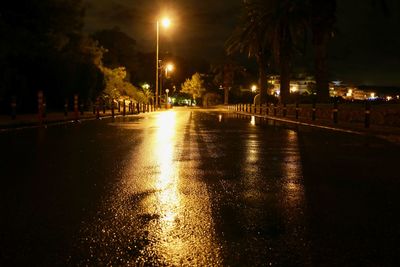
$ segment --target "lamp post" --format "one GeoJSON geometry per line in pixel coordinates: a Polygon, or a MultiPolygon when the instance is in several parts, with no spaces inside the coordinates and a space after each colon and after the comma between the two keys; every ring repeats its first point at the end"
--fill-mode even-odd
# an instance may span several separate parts
{"type": "Polygon", "coordinates": [[[169,89],[167,89],[165,90],[166,94],[166,108],[168,109],[169,108],[169,104],[168,97],[169,89]]]}
{"type": "MultiPolygon", "coordinates": [[[[163,91],[163,71],[165,71],[165,78],[167,79],[169,77],[169,73],[173,71],[174,69],[174,65],[171,63],[167,63],[169,64],[161,64],[159,68],[161,70],[159,78],[160,84],[159,82],[160,91],[159,89],[160,95],[160,99],[163,91]]],[[[161,107],[161,103],[159,103],[160,105],[161,107]]],[[[167,90],[169,91],[168,88],[167,90]]],[[[161,102],[161,99],[160,100],[161,102]]]]}
{"type": "MultiPolygon", "coordinates": [[[[159,105],[159,97],[158,99],[159,93],[159,69],[159,36],[160,26],[160,22],[161,21],[157,20],[156,27],[156,77],[155,96],[155,104],[157,108],[159,105]]],[[[167,29],[170,25],[170,21],[168,18],[164,18],[161,22],[163,27],[167,29]]]]}

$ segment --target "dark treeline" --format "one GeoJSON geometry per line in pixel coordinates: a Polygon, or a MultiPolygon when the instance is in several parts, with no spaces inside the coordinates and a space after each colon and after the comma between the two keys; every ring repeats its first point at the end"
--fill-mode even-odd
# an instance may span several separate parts
{"type": "Polygon", "coordinates": [[[84,36],[81,31],[83,26],[84,10],[81,1],[73,0],[58,1],[54,0],[44,0],[38,1],[22,0],[20,1],[9,1],[2,3],[0,13],[0,33],[2,37],[0,44],[0,99],[2,111],[8,108],[9,99],[13,96],[17,97],[19,106],[25,111],[33,111],[36,106],[35,98],[38,90],[42,90],[46,96],[49,106],[57,106],[67,97],[78,92],[84,99],[88,100],[96,96],[103,88],[103,75],[97,66],[101,58],[101,54],[94,41],[84,36]]]}
{"type": "MultiPolygon", "coordinates": [[[[18,112],[35,112],[37,108],[37,92],[42,90],[46,98],[47,107],[52,110],[62,109],[65,98],[71,101],[74,94],[79,94],[80,99],[87,107],[99,97],[108,101],[113,98],[128,98],[141,102],[147,102],[153,96],[155,79],[155,53],[146,53],[138,51],[136,41],[116,27],[111,29],[105,29],[89,35],[83,33],[85,10],[82,0],[43,0],[39,1],[22,0],[18,1],[7,1],[0,6],[0,113],[9,113],[11,99],[17,99],[18,112]],[[145,83],[150,85],[150,89],[141,88],[145,83]]],[[[170,54],[164,51],[160,51],[160,57],[164,62],[172,61],[177,67],[173,74],[163,80],[164,89],[169,88],[171,92],[178,90],[181,83],[197,71],[204,72],[208,71],[209,63],[189,61],[170,54]]]]}
{"type": "MultiPolygon", "coordinates": [[[[244,53],[256,59],[259,70],[259,82],[261,101],[266,101],[268,87],[267,80],[267,74],[280,74],[280,101],[288,103],[294,100],[290,93],[290,80],[293,73],[295,58],[299,55],[305,55],[307,42],[311,41],[314,64],[313,74],[316,81],[315,89],[316,97],[319,102],[329,102],[329,77],[328,54],[330,42],[335,37],[338,0],[244,0],[242,18],[236,29],[226,43],[227,54],[244,53]]],[[[371,6],[379,6],[378,12],[388,13],[390,0],[369,0],[367,1],[360,1],[360,5],[366,3],[371,6]]]]}

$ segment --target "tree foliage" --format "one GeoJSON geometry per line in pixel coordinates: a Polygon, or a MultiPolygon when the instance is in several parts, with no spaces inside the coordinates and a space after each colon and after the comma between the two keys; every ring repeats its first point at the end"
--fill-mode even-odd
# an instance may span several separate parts
{"type": "Polygon", "coordinates": [[[293,53],[299,49],[304,41],[304,37],[307,30],[308,8],[308,1],[300,0],[249,0],[244,2],[244,13],[241,25],[236,30],[227,42],[227,53],[240,52],[246,52],[250,57],[254,55],[259,66],[259,71],[261,95],[261,101],[264,102],[267,87],[266,80],[266,68],[273,63],[279,68],[281,76],[281,93],[284,103],[289,95],[290,71],[293,53]]]}
{"type": "Polygon", "coordinates": [[[103,57],[103,62],[104,66],[111,68],[116,68],[121,66],[125,67],[127,75],[127,80],[134,81],[137,75],[138,70],[140,67],[138,60],[138,54],[136,46],[136,41],[120,30],[119,28],[115,27],[115,28],[103,30],[97,32],[92,35],[93,38],[98,41],[101,46],[106,50],[103,57]]]}
{"type": "Polygon", "coordinates": [[[104,75],[105,87],[102,93],[104,98],[113,99],[132,99],[138,102],[142,102],[146,103],[150,100],[151,96],[147,90],[142,90],[136,87],[126,80],[127,74],[125,67],[118,67],[113,69],[106,67],[102,66],[101,69],[104,75]]]}
{"type": "Polygon", "coordinates": [[[212,78],[213,87],[221,89],[221,85],[224,92],[224,105],[229,103],[233,100],[238,98],[241,94],[240,89],[240,85],[249,85],[254,82],[254,77],[248,72],[246,68],[241,65],[234,60],[230,58],[216,64],[212,64],[210,67],[210,74],[212,78]]]}
{"type": "Polygon", "coordinates": [[[182,93],[186,93],[192,96],[193,99],[197,99],[197,98],[201,97],[206,90],[204,86],[204,81],[199,73],[195,72],[197,73],[193,74],[191,78],[186,80],[181,86],[181,91],[182,93]]]}
{"type": "Polygon", "coordinates": [[[101,91],[103,84],[103,76],[97,65],[102,56],[102,52],[94,41],[84,36],[81,32],[84,12],[82,0],[43,0],[39,1],[22,0],[18,1],[8,1],[2,4],[0,11],[0,34],[2,38],[0,45],[0,107],[3,111],[11,96],[16,96],[22,108],[33,112],[36,108],[36,95],[39,90],[44,90],[49,107],[59,106],[65,97],[78,93],[88,100],[96,96],[101,91]]]}
{"type": "MultiPolygon", "coordinates": [[[[265,77],[265,69],[272,61],[278,66],[281,78],[281,98],[285,101],[289,94],[289,85],[293,53],[299,50],[306,40],[308,31],[312,32],[312,42],[314,50],[314,59],[317,99],[321,102],[325,102],[329,100],[328,67],[327,61],[328,55],[328,46],[332,37],[336,20],[337,4],[338,0],[244,0],[244,14],[240,24],[232,35],[228,40],[226,49],[229,54],[236,52],[247,53],[250,57],[254,56],[257,60],[259,67],[259,72],[260,78],[265,77]]],[[[389,9],[387,0],[369,0],[369,4],[378,5],[384,13],[388,14],[389,9]]],[[[262,80],[260,88],[265,88],[262,80]]]]}

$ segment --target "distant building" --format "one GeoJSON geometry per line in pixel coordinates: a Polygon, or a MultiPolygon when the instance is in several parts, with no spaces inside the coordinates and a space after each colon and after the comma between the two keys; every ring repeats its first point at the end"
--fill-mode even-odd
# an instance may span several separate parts
{"type": "MultiPolygon", "coordinates": [[[[375,100],[379,99],[388,101],[395,100],[400,100],[400,87],[365,86],[347,85],[341,81],[331,81],[329,84],[330,97],[340,97],[346,100],[375,100]]],[[[315,87],[316,83],[313,76],[299,75],[290,81],[290,93],[297,93],[303,95],[307,95],[315,93],[315,87]]],[[[268,94],[276,96],[280,95],[280,75],[270,75],[268,78],[269,87],[268,94]]]]}
{"type": "Polygon", "coordinates": [[[347,100],[374,100],[378,99],[390,101],[388,100],[398,100],[400,93],[400,88],[392,87],[368,86],[359,86],[343,84],[342,82],[338,81],[334,81],[330,83],[330,93],[331,97],[340,97],[347,100]]]}
{"type": "MultiPolygon", "coordinates": [[[[310,76],[300,75],[298,77],[294,78],[290,81],[290,92],[292,93],[305,94],[312,94],[313,90],[314,87],[315,89],[315,81],[314,77],[310,76]]],[[[268,93],[272,95],[279,96],[280,94],[280,76],[278,75],[272,75],[268,77],[268,83],[270,84],[270,88],[268,93]]]]}

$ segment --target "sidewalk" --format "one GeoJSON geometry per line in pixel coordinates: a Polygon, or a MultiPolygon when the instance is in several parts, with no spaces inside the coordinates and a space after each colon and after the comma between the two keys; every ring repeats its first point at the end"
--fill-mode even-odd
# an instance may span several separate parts
{"type": "Polygon", "coordinates": [[[400,127],[393,127],[381,125],[371,125],[367,129],[363,123],[337,121],[339,122],[336,125],[333,121],[323,120],[318,120],[314,121],[301,117],[297,121],[294,116],[288,116],[286,117],[256,114],[252,113],[229,110],[228,111],[243,115],[254,116],[286,123],[301,125],[306,126],[326,129],[335,131],[346,132],[361,135],[366,135],[375,136],[382,139],[398,144],[400,144],[400,127]]]}
{"type": "MultiPolygon", "coordinates": [[[[21,129],[38,127],[42,125],[51,125],[64,123],[68,123],[76,121],[75,112],[69,112],[68,116],[64,116],[64,113],[60,112],[58,113],[49,113],[43,118],[41,123],[39,119],[38,114],[25,114],[17,115],[16,119],[14,120],[9,116],[0,115],[0,132],[15,129],[21,129]]],[[[79,114],[79,121],[92,120],[96,119],[97,115],[92,112],[86,111],[83,115],[79,114]]],[[[104,114],[102,111],[98,114],[100,118],[110,118],[112,115],[111,110],[107,110],[104,114]]],[[[126,112],[126,116],[132,116],[136,115],[145,114],[146,113],[130,113],[126,112]]],[[[116,110],[115,113],[115,117],[119,117],[123,116],[123,113],[116,110]]]]}

